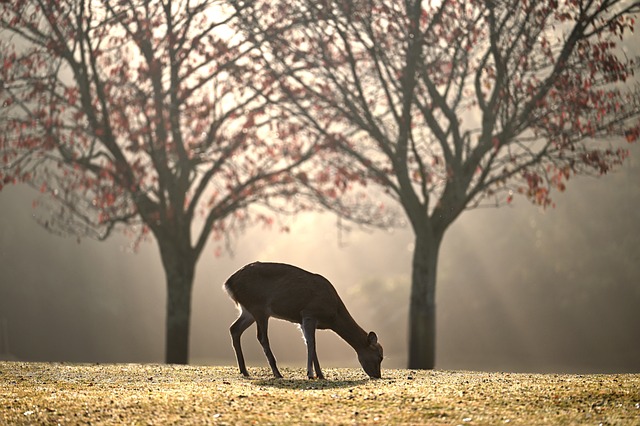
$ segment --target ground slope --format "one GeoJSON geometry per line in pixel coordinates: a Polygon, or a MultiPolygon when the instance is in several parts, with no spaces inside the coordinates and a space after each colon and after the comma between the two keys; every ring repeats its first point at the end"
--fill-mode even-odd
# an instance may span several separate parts
{"type": "Polygon", "coordinates": [[[609,424],[640,425],[640,375],[548,375],[437,371],[384,370],[382,380],[368,380],[361,370],[343,369],[325,369],[326,381],[307,380],[302,369],[282,369],[286,379],[272,379],[266,369],[249,369],[255,377],[244,380],[233,367],[210,367],[124,364],[114,365],[90,365],[0,362],[0,424],[221,424],[375,424],[537,424],[609,424]]]}

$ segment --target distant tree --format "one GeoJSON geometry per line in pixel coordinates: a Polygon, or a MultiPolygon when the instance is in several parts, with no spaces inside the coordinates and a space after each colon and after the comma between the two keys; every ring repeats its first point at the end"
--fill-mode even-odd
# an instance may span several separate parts
{"type": "Polygon", "coordinates": [[[83,0],[66,2],[43,0],[18,0],[0,3],[0,188],[10,183],[27,183],[42,192],[37,210],[42,224],[52,232],[105,239],[116,229],[123,230],[138,240],[150,234],[157,242],[166,275],[167,296],[165,360],[170,363],[188,363],[190,308],[195,266],[208,240],[228,238],[230,232],[251,223],[272,221],[273,211],[293,212],[310,206],[295,188],[298,169],[318,148],[315,140],[303,135],[305,131],[291,122],[277,119],[280,113],[263,97],[272,89],[253,59],[256,46],[238,37],[233,27],[238,15],[222,1],[83,0]]]}
{"type": "Polygon", "coordinates": [[[482,1],[432,0],[305,0],[289,2],[277,1],[237,1],[249,39],[261,45],[263,60],[280,84],[280,102],[335,149],[348,179],[375,182],[403,208],[415,235],[409,317],[409,368],[434,368],[436,276],[439,249],[445,232],[465,209],[486,205],[498,206],[511,203],[514,196],[519,194],[544,207],[552,204],[550,196],[552,189],[563,191],[569,177],[582,174],[604,174],[624,160],[628,150],[612,147],[611,139],[634,141],[639,137],[640,92],[627,84],[640,62],[626,56],[620,45],[634,30],[634,14],[640,11],[640,3],[630,0],[548,0],[542,1],[490,0],[482,1]]]}

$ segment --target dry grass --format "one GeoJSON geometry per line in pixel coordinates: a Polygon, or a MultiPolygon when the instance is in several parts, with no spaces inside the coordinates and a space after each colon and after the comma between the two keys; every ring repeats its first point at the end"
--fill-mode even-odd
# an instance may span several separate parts
{"type": "Polygon", "coordinates": [[[170,366],[164,365],[88,365],[0,362],[0,423],[5,424],[307,424],[315,423],[328,424],[527,424],[609,424],[640,425],[640,375],[546,375],[437,371],[384,370],[382,380],[368,380],[362,371],[350,369],[326,369],[327,381],[308,381],[302,369],[282,369],[286,379],[271,379],[268,369],[252,369],[253,379],[243,379],[233,367],[170,366]]]}

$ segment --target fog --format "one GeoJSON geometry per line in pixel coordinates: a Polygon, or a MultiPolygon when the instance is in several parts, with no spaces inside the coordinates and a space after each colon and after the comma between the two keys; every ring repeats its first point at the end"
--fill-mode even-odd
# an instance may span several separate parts
{"type": "MultiPolygon", "coordinates": [[[[640,372],[640,149],[633,145],[631,158],[620,170],[602,178],[572,178],[565,193],[555,194],[556,208],[542,210],[517,197],[513,206],[466,211],[445,235],[440,257],[437,296],[437,368],[529,372],[640,372]]],[[[142,245],[138,253],[131,253],[130,240],[120,234],[105,242],[53,236],[35,222],[31,205],[37,194],[23,187],[6,187],[0,194],[0,358],[33,361],[97,362],[163,362],[165,279],[154,241],[142,245]]],[[[288,262],[324,275],[333,283],[358,322],[366,330],[376,330],[385,348],[384,368],[406,367],[408,302],[412,236],[411,230],[337,232],[335,216],[306,214],[292,220],[290,234],[261,228],[249,229],[233,241],[233,254],[217,257],[212,243],[200,260],[194,285],[190,352],[192,364],[236,364],[227,331],[238,312],[221,287],[225,279],[238,268],[254,260],[288,262]]],[[[306,354],[300,331],[292,324],[273,320],[270,325],[271,346],[281,365],[304,367],[306,354]]],[[[323,330],[318,336],[318,353],[323,367],[358,366],[354,351],[334,334],[323,330]]],[[[243,337],[249,366],[267,366],[252,326],[243,337]]]]}

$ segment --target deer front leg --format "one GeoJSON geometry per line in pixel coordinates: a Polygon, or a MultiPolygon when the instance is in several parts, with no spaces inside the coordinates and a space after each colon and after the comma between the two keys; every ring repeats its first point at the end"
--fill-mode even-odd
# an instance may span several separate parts
{"type": "Polygon", "coordinates": [[[304,317],[301,324],[307,347],[308,356],[307,369],[307,375],[309,379],[317,378],[320,379],[324,379],[317,356],[315,338],[315,333],[317,325],[317,320],[313,318],[304,317]],[[315,367],[315,376],[313,371],[315,367]]]}
{"type": "Polygon", "coordinates": [[[325,379],[325,378],[321,370],[316,351],[314,349],[314,358],[313,360],[315,368],[316,373],[316,377],[319,379],[325,379]]]}
{"type": "Polygon", "coordinates": [[[264,317],[256,319],[258,339],[263,348],[266,357],[272,370],[273,374],[276,378],[283,378],[277,367],[276,360],[270,348],[268,336],[268,317],[264,317]]]}

